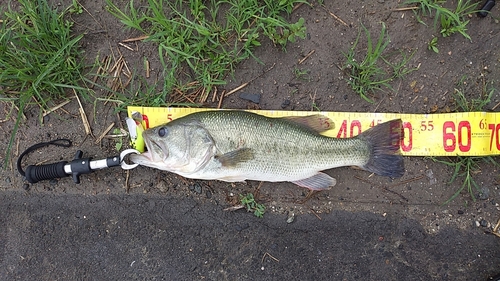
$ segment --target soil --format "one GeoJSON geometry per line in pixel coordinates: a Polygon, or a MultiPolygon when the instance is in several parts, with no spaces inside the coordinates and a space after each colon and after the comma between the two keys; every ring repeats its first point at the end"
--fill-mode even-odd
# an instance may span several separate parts
{"type": "MultiPolygon", "coordinates": [[[[263,183],[257,194],[258,182],[230,183],[191,180],[162,171],[142,167],[126,172],[118,168],[112,168],[81,176],[81,184],[75,184],[70,177],[27,185],[15,168],[15,162],[22,151],[33,144],[59,138],[72,139],[74,146],[70,148],[47,147],[30,154],[22,165],[72,160],[77,149],[82,150],[85,157],[100,159],[116,155],[115,141],[106,139],[96,144],[94,138],[86,135],[80,116],[78,102],[73,99],[70,103],[43,118],[43,125],[38,121],[39,107],[28,108],[17,134],[12,159],[0,172],[0,280],[369,280],[483,280],[500,273],[500,238],[490,233],[500,217],[498,167],[483,162],[474,177],[483,192],[475,202],[465,190],[449,204],[443,204],[463,183],[463,176],[449,184],[453,169],[424,157],[405,157],[406,173],[402,178],[393,180],[348,167],[326,171],[337,179],[337,186],[331,190],[314,194],[306,201],[307,191],[291,183],[263,183]],[[234,205],[239,195],[255,191],[258,201],[268,207],[264,217],[259,219],[245,210],[229,211],[224,210],[234,205]]],[[[237,109],[313,110],[313,104],[324,111],[420,113],[446,112],[456,108],[452,93],[464,76],[468,98],[477,97],[485,84],[500,89],[500,27],[498,6],[485,18],[471,17],[467,32],[472,40],[456,35],[439,39],[439,54],[429,51],[426,44],[439,33],[432,28],[432,19],[427,19],[428,26],[418,23],[413,11],[393,11],[401,5],[395,1],[374,0],[356,1],[325,1],[325,7],[302,5],[289,16],[290,20],[305,19],[307,38],[287,45],[286,53],[266,39],[254,53],[263,63],[250,59],[240,64],[223,88],[229,90],[253,79],[241,92],[262,94],[260,104],[255,104],[239,98],[239,92],[223,100],[222,107],[237,109]],[[367,103],[350,89],[339,66],[345,61],[343,54],[351,47],[362,23],[376,39],[382,21],[386,24],[391,41],[386,53],[415,53],[409,64],[419,69],[391,83],[393,91],[379,92],[373,104],[367,103]],[[293,72],[296,68],[309,70],[309,80],[298,79],[293,72]],[[311,56],[299,63],[312,50],[311,56]],[[331,14],[345,21],[345,25],[331,14]]],[[[119,46],[117,42],[142,35],[136,31],[124,29],[122,24],[105,10],[105,0],[79,0],[86,10],[75,16],[74,33],[85,33],[82,43],[87,64],[92,64],[96,58],[121,54],[131,69],[143,72],[144,56],[150,61],[152,70],[148,83],[158,83],[160,65],[156,45],[143,42],[132,43],[134,51],[119,46]]],[[[123,125],[125,113],[115,114],[113,103],[83,101],[94,137],[98,136],[113,122],[119,127],[123,125]]],[[[6,139],[13,130],[14,120],[0,122],[0,128],[6,139]]],[[[500,93],[497,89],[485,110],[493,110],[500,101],[500,93]]],[[[0,160],[4,162],[7,145],[6,141],[0,143],[0,160]]],[[[367,42],[361,39],[359,51],[364,52],[367,42]]],[[[209,100],[205,107],[217,107],[218,102],[209,100]]],[[[106,93],[95,88],[96,97],[105,97],[106,93]]],[[[70,5],[72,1],[60,1],[61,8],[70,5]]],[[[122,8],[129,1],[114,1],[122,8]]],[[[1,103],[2,112],[7,111],[9,104],[1,103]]]]}

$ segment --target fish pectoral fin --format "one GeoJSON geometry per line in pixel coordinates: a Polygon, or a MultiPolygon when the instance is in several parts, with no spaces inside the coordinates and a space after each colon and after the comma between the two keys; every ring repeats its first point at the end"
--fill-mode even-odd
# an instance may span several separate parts
{"type": "Polygon", "coordinates": [[[324,173],[320,172],[308,178],[302,179],[297,181],[293,181],[293,183],[311,190],[326,190],[336,185],[336,179],[324,173]]]}
{"type": "Polygon", "coordinates": [[[319,133],[321,133],[335,128],[335,124],[333,120],[326,116],[319,114],[314,115],[304,116],[290,116],[282,117],[283,119],[299,125],[305,128],[313,131],[319,133]]]}
{"type": "Polygon", "coordinates": [[[218,155],[214,158],[218,159],[222,166],[227,167],[233,167],[240,163],[241,163],[254,159],[254,155],[252,149],[248,148],[243,148],[228,152],[222,155],[218,155]]]}

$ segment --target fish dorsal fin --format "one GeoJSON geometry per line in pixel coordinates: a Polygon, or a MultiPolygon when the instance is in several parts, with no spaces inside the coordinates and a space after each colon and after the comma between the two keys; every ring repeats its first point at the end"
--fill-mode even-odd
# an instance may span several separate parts
{"type": "Polygon", "coordinates": [[[321,133],[335,128],[334,121],[326,116],[319,114],[303,116],[290,116],[282,117],[282,119],[286,120],[318,133],[321,133]]]}
{"type": "Polygon", "coordinates": [[[233,167],[239,164],[240,163],[248,161],[254,159],[254,155],[252,149],[248,148],[241,148],[236,150],[228,152],[222,155],[215,156],[216,160],[217,158],[222,165],[222,166],[227,167],[233,167]]]}

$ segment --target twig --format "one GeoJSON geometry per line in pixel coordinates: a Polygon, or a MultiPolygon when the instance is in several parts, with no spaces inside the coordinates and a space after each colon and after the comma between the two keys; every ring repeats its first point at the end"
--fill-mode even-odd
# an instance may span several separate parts
{"type": "Polygon", "coordinates": [[[279,262],[279,259],[276,258],[272,256],[272,255],[267,252],[265,252],[262,258],[261,263],[263,263],[266,256],[268,256],[272,259],[277,262],[279,262]]]}
{"type": "Polygon", "coordinates": [[[247,85],[263,75],[269,71],[274,68],[275,64],[274,62],[273,65],[264,71],[263,73],[247,82],[242,84],[234,89],[228,92],[224,95],[226,97],[238,91],[247,86],[247,85]]]}
{"type": "Polygon", "coordinates": [[[201,104],[205,103],[208,97],[208,94],[210,93],[206,92],[206,88],[204,87],[202,87],[202,91],[200,97],[200,103],[203,103],[201,104]]]}
{"type": "Polygon", "coordinates": [[[298,64],[301,64],[311,56],[315,51],[316,50],[313,50],[309,52],[305,57],[300,60],[299,60],[298,64]]]}
{"type": "Polygon", "coordinates": [[[68,100],[54,107],[47,109],[49,110],[44,111],[44,114],[43,112],[42,117],[44,117],[54,111],[62,107],[70,102],[70,100],[68,100]]]}
{"type": "Polygon", "coordinates": [[[128,65],[125,59],[123,59],[123,66],[124,64],[126,71],[127,69],[126,73],[123,69],[122,73],[128,77],[129,77],[133,74],[132,73],[128,67],[128,65]]]}
{"type": "Polygon", "coordinates": [[[85,129],[86,135],[90,135],[93,137],[89,123],[86,115],[80,100],[75,89],[72,89],[77,100],[79,104],[79,110],[82,120],[83,124],[85,129]]]}
{"type": "Polygon", "coordinates": [[[113,121],[103,132],[96,140],[95,143],[96,144],[100,143],[107,133],[112,129],[115,124],[113,121]]]}
{"type": "Polygon", "coordinates": [[[222,91],[219,101],[217,108],[220,109],[222,104],[223,99],[225,95],[225,91],[222,91]]]}
{"type": "Polygon", "coordinates": [[[386,96],[384,96],[380,101],[376,107],[372,112],[376,112],[379,107],[384,100],[385,100],[386,96]]]}
{"type": "Polygon", "coordinates": [[[244,206],[240,204],[241,205],[237,205],[233,206],[223,209],[223,211],[234,211],[244,208],[244,206]]]}
{"type": "Polygon", "coordinates": [[[126,174],[125,189],[127,194],[128,194],[130,189],[129,184],[129,180],[130,170],[126,170],[126,174]]]}
{"type": "Polygon", "coordinates": [[[247,83],[244,83],[230,91],[225,94],[226,97],[242,89],[248,85],[249,83],[250,82],[245,82],[247,83]]]}
{"type": "Polygon", "coordinates": [[[214,86],[215,89],[213,93],[212,99],[212,103],[215,102],[217,93],[217,87],[214,86]]]}
{"type": "Polygon", "coordinates": [[[421,175],[416,177],[403,181],[390,185],[387,186],[387,188],[392,188],[397,186],[402,185],[415,181],[419,180],[425,177],[423,176],[425,175],[421,175]]]}
{"type": "Polygon", "coordinates": [[[358,176],[353,176],[357,179],[374,186],[388,192],[398,196],[405,201],[408,202],[408,199],[402,195],[394,191],[389,189],[389,187],[394,187],[398,185],[404,184],[421,179],[423,176],[407,180],[390,186],[384,187],[362,178],[358,176]]]}
{"type": "Polygon", "coordinates": [[[337,16],[333,13],[324,7],[323,7],[325,10],[326,11],[333,17],[338,21],[344,25],[345,26],[349,26],[348,24],[339,17],[337,16]]]}
{"type": "MultiPolygon", "coordinates": [[[[21,111],[21,115],[25,121],[27,119],[24,113],[24,112],[21,111]]],[[[18,110],[16,111],[20,111],[19,107],[16,105],[13,106],[18,110]]]]}
{"type": "Polygon", "coordinates": [[[302,6],[304,3],[302,2],[297,4],[293,7],[292,12],[292,13],[302,6]]]}
{"type": "Polygon", "coordinates": [[[496,104],[492,109],[492,111],[496,109],[500,104],[500,102],[496,104]]]}
{"type": "Polygon", "coordinates": [[[418,7],[404,7],[400,8],[396,8],[391,11],[400,11],[415,10],[420,8],[418,7]]]}
{"type": "Polygon", "coordinates": [[[134,51],[134,49],[120,42],[119,41],[118,45],[123,47],[131,51],[134,51]]]}
{"type": "Polygon", "coordinates": [[[497,223],[493,229],[493,234],[497,236],[498,237],[500,237],[500,232],[499,234],[498,230],[500,226],[500,218],[497,223]]]}
{"type": "Polygon", "coordinates": [[[310,211],[320,220],[322,220],[322,219],[311,207],[310,211]]]}
{"type": "Polygon", "coordinates": [[[150,78],[150,64],[148,60],[146,59],[145,58],[146,73],[146,78],[150,78]]]}
{"type": "Polygon", "coordinates": [[[121,41],[123,43],[127,43],[131,42],[140,41],[148,38],[150,36],[146,35],[142,35],[144,36],[141,36],[133,38],[126,39],[121,41]]]}

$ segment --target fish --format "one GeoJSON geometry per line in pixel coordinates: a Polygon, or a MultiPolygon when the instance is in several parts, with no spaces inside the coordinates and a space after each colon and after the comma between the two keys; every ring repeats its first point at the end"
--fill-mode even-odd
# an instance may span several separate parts
{"type": "Polygon", "coordinates": [[[218,180],[228,182],[242,182],[248,180],[272,182],[292,182],[299,186],[312,190],[327,190],[336,185],[336,179],[321,171],[344,166],[356,166],[369,172],[393,178],[402,177],[405,171],[403,158],[400,152],[400,144],[402,137],[401,118],[379,124],[352,138],[334,138],[320,134],[331,128],[334,122],[324,115],[318,114],[306,116],[273,118],[242,110],[210,110],[192,113],[164,124],[145,130],[142,134],[147,150],[143,153],[130,155],[130,160],[137,164],[171,172],[187,178],[206,180],[218,180]]]}

